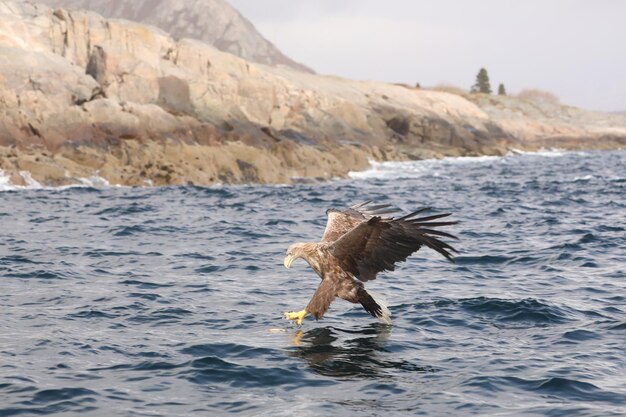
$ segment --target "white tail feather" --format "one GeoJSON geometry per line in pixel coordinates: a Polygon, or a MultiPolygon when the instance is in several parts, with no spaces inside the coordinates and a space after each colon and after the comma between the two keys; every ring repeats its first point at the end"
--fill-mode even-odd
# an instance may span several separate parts
{"type": "Polygon", "coordinates": [[[388,308],[387,309],[387,304],[385,298],[380,294],[370,290],[367,290],[368,293],[381,308],[382,312],[381,316],[377,318],[382,322],[389,325],[391,324],[391,314],[388,308]]]}

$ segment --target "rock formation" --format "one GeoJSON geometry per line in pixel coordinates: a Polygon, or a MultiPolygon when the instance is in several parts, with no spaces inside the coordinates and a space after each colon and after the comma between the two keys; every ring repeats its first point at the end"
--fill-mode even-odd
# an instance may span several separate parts
{"type": "Polygon", "coordinates": [[[626,146],[626,117],[589,112],[569,107],[526,102],[509,97],[450,94],[376,82],[360,82],[296,71],[289,68],[252,63],[197,40],[175,39],[160,29],[133,22],[107,19],[92,12],[69,11],[21,1],[0,0],[0,169],[16,183],[23,182],[26,170],[39,182],[64,185],[97,174],[113,183],[133,185],[232,182],[257,182],[282,183],[302,178],[331,178],[345,175],[348,171],[366,168],[370,159],[380,160],[505,153],[509,147],[533,149],[543,146],[606,148],[626,146]]]}
{"type": "Polygon", "coordinates": [[[190,38],[200,40],[212,45],[220,50],[231,53],[252,62],[275,66],[284,65],[301,71],[312,72],[309,68],[287,57],[257,31],[253,24],[224,0],[106,0],[41,0],[41,2],[50,6],[79,10],[90,10],[109,18],[125,19],[155,26],[169,33],[176,39],[190,38]]]}

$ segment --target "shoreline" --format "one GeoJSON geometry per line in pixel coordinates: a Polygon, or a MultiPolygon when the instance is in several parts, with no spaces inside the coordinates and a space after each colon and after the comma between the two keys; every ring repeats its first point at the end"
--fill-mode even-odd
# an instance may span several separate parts
{"type": "MultiPolygon", "coordinates": [[[[500,155],[448,156],[415,160],[388,160],[382,161],[370,160],[368,165],[365,169],[357,171],[348,171],[345,176],[328,178],[293,178],[288,182],[273,182],[269,183],[255,182],[235,182],[231,183],[215,182],[208,184],[181,183],[156,185],[148,182],[141,184],[117,184],[111,183],[96,172],[90,177],[72,177],[73,182],[60,185],[43,184],[36,180],[29,171],[20,171],[11,173],[22,179],[20,184],[11,183],[12,174],[0,168],[0,192],[27,190],[56,190],[61,191],[74,188],[126,188],[133,189],[138,188],[142,189],[153,188],[186,186],[206,188],[265,186],[287,187],[302,184],[318,184],[335,181],[352,181],[365,180],[369,178],[377,178],[376,172],[381,172],[387,167],[396,168],[401,165],[405,165],[409,168],[414,168],[420,164],[438,164],[468,162],[479,162],[497,160],[509,157],[538,156],[552,158],[574,153],[603,152],[626,152],[626,148],[606,149],[579,149],[541,148],[535,151],[528,151],[512,148],[507,153],[500,155]]],[[[407,175],[411,176],[412,172],[408,171],[407,175]]]]}
{"type": "Polygon", "coordinates": [[[152,185],[261,183],[265,184],[328,180],[368,168],[368,160],[383,161],[418,160],[451,156],[505,155],[511,148],[533,151],[541,148],[590,149],[626,148],[626,115],[607,114],[539,100],[481,94],[452,93],[372,81],[359,81],[307,73],[250,62],[194,39],[176,39],[155,27],[129,21],[107,19],[94,13],[50,8],[36,3],[0,0],[0,26],[7,27],[0,38],[0,49],[5,59],[0,60],[0,169],[6,171],[12,185],[28,186],[29,178],[19,174],[24,170],[39,184],[58,186],[80,183],[80,179],[100,176],[112,185],[152,185]]]}

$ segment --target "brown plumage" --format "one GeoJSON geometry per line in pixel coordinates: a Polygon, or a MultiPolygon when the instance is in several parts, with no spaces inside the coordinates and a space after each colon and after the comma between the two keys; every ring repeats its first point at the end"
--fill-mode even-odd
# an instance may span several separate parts
{"type": "Polygon", "coordinates": [[[416,217],[429,209],[424,208],[397,219],[386,215],[399,211],[388,205],[372,205],[370,201],[365,201],[342,211],[334,209],[327,210],[328,221],[321,242],[317,243],[297,243],[290,246],[284,261],[287,269],[296,258],[304,258],[323,280],[305,309],[294,313],[285,313],[285,317],[300,324],[306,315],[311,314],[317,320],[321,319],[333,300],[338,297],[353,303],[359,303],[372,315],[387,323],[390,323],[388,310],[382,301],[364,288],[364,282],[375,279],[380,271],[394,271],[396,263],[404,261],[423,246],[427,246],[452,261],[451,252],[456,252],[454,248],[440,239],[442,237],[457,239],[452,235],[435,228],[456,224],[456,221],[439,221],[451,213],[440,214],[423,217],[416,217]]]}

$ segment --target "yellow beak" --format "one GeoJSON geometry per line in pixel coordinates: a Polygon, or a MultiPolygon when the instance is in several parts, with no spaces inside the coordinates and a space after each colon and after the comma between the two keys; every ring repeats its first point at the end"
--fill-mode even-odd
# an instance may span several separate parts
{"type": "Polygon", "coordinates": [[[292,263],[295,259],[293,256],[289,255],[287,255],[284,259],[284,266],[288,269],[289,269],[292,263]]]}

